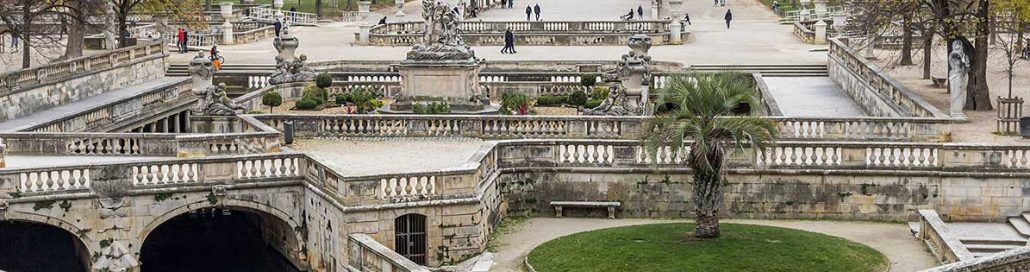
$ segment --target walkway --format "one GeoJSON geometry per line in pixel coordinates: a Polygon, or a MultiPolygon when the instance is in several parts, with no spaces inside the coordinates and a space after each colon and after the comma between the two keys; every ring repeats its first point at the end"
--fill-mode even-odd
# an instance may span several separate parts
{"type": "MultiPolygon", "coordinates": [[[[691,32],[688,43],[676,46],[656,46],[651,49],[650,54],[655,61],[670,61],[693,64],[826,64],[826,52],[810,52],[810,49],[827,47],[805,44],[792,35],[792,26],[778,24],[776,16],[758,1],[730,1],[727,7],[712,7],[708,1],[684,1],[685,8],[691,15],[693,24],[688,27],[691,32]],[[733,9],[735,19],[732,29],[726,29],[723,16],[727,9],[733,9]]],[[[405,46],[390,47],[354,45],[358,22],[336,22],[318,27],[294,27],[291,31],[301,42],[296,54],[306,54],[311,61],[349,60],[402,60],[411,47],[405,46]]],[[[486,60],[617,60],[629,50],[624,46],[589,46],[585,47],[553,46],[519,46],[517,54],[500,54],[501,46],[475,46],[477,56],[486,60]]],[[[641,0],[538,0],[543,10],[542,20],[611,20],[640,5],[644,5],[645,17],[650,18],[648,4],[641,0]]],[[[274,64],[275,51],[270,38],[262,41],[247,44],[219,46],[228,64],[274,64]]],[[[497,20],[524,19],[525,1],[516,0],[516,4],[522,5],[522,9],[492,9],[481,13],[480,20],[497,20]]],[[[405,7],[409,20],[419,20],[420,3],[410,1],[405,7]]],[[[178,64],[186,64],[195,54],[172,54],[168,62],[178,64]]],[[[382,13],[393,14],[389,9],[382,13]]],[[[392,14],[387,20],[395,20],[392,14]]],[[[379,17],[368,19],[377,21],[379,17]]]]}
{"type": "Polygon", "coordinates": [[[463,166],[486,142],[476,139],[451,139],[416,140],[409,138],[397,139],[385,138],[381,140],[368,140],[310,139],[300,140],[289,147],[289,149],[302,152],[346,176],[361,176],[449,170],[463,166]]]}
{"type": "Polygon", "coordinates": [[[845,93],[827,77],[765,77],[764,79],[774,100],[785,116],[790,117],[822,117],[845,118],[866,116],[864,110],[856,104],[850,96],[845,93]]]}
{"type": "MultiPolygon", "coordinates": [[[[68,116],[78,114],[92,110],[99,107],[111,104],[157,89],[167,86],[178,84],[189,79],[184,77],[163,77],[157,79],[98,94],[76,101],[69,102],[63,105],[53,107],[25,116],[6,121],[0,122],[0,132],[13,132],[26,127],[38,125],[68,116]]],[[[97,90],[79,90],[79,92],[93,92],[97,90]]]]}
{"type": "MultiPolygon", "coordinates": [[[[883,223],[831,221],[787,221],[765,220],[725,220],[722,222],[775,226],[816,232],[843,238],[870,246],[887,256],[891,264],[891,271],[915,271],[936,266],[937,262],[924,248],[920,242],[912,237],[907,225],[883,223]]],[[[535,247],[549,240],[575,233],[605,228],[645,224],[681,222],[680,220],[636,219],[619,219],[615,220],[603,219],[573,218],[533,218],[513,228],[513,232],[499,235],[497,240],[499,252],[496,253],[496,264],[490,271],[518,271],[526,255],[535,247]]]]}

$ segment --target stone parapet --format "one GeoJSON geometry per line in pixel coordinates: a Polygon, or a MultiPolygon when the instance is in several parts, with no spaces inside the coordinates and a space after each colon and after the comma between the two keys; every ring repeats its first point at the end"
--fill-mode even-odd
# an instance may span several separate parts
{"type": "MultiPolygon", "coordinates": [[[[468,21],[460,22],[459,27],[462,31],[461,37],[467,44],[475,46],[494,45],[504,45],[504,32],[509,28],[516,33],[515,38],[515,45],[581,46],[586,45],[626,45],[631,34],[642,34],[651,37],[655,45],[672,44],[676,41],[685,41],[690,32],[680,32],[678,40],[671,36],[670,27],[673,20],[635,20],[631,21],[557,21],[537,22],[515,21],[468,21]]],[[[369,35],[369,43],[373,45],[389,46],[406,45],[413,45],[421,42],[422,21],[390,23],[371,27],[369,35]]]]}
{"type": "Polygon", "coordinates": [[[919,117],[950,118],[949,116],[903,85],[884,73],[876,65],[861,57],[847,44],[848,39],[830,39],[830,45],[828,70],[831,79],[836,84],[867,112],[875,116],[888,117],[919,117]]]}

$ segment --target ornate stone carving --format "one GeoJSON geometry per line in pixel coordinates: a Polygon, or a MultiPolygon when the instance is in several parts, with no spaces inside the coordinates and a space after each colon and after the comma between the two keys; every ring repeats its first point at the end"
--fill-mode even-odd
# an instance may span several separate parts
{"type": "Polygon", "coordinates": [[[231,116],[242,113],[244,108],[236,104],[226,96],[225,90],[226,86],[224,83],[214,87],[212,82],[212,78],[214,71],[210,60],[204,57],[203,53],[199,53],[189,64],[189,71],[193,79],[193,87],[192,91],[195,95],[200,96],[197,103],[192,110],[193,114],[200,115],[231,116]]]}
{"type": "Polygon", "coordinates": [[[280,37],[275,38],[273,42],[274,47],[279,53],[275,58],[277,64],[275,72],[269,77],[269,84],[279,84],[297,82],[304,82],[313,81],[317,74],[306,63],[307,57],[301,54],[299,58],[295,57],[295,51],[299,44],[299,40],[289,33],[289,25],[284,25],[280,37]]]}
{"type": "Polygon", "coordinates": [[[421,44],[416,44],[407,54],[407,60],[424,61],[455,60],[466,61],[475,61],[475,56],[474,51],[467,45],[463,41],[459,34],[459,28],[460,16],[448,5],[441,2],[434,2],[431,0],[423,0],[423,16],[425,27],[423,35],[423,40],[421,44]]]}
{"type": "Polygon", "coordinates": [[[648,113],[648,95],[652,77],[649,64],[651,57],[647,54],[652,44],[651,37],[637,33],[629,38],[628,45],[632,50],[623,56],[617,68],[604,74],[604,80],[611,86],[608,98],[600,105],[592,109],[584,110],[584,114],[589,115],[644,115],[648,113]]]}
{"type": "Polygon", "coordinates": [[[8,209],[9,205],[6,199],[0,199],[0,221],[6,220],[6,212],[8,209]]]}
{"type": "Polygon", "coordinates": [[[139,266],[139,263],[133,255],[132,255],[123,241],[114,241],[107,247],[103,248],[100,257],[95,264],[94,270],[103,271],[110,271],[115,272],[128,271],[139,266]]]}

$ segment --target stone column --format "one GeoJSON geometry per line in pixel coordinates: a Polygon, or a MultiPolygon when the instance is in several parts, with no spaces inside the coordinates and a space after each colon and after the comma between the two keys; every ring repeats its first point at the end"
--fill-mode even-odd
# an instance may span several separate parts
{"type": "Polygon", "coordinates": [[[405,3],[405,1],[403,0],[395,0],[395,4],[397,8],[397,12],[393,15],[399,19],[404,17],[405,15],[405,13],[403,11],[403,7],[405,3]]]}
{"type": "Polygon", "coordinates": [[[105,18],[105,30],[104,32],[105,36],[106,50],[112,50],[118,48],[118,28],[115,17],[114,6],[110,1],[106,1],[108,14],[105,18]]]}
{"type": "Polygon", "coordinates": [[[874,53],[876,43],[875,38],[871,37],[872,36],[867,36],[864,40],[866,48],[865,49],[865,54],[864,58],[872,60],[872,59],[876,59],[876,57],[874,53]]]}
{"type": "Polygon", "coordinates": [[[683,16],[682,12],[682,8],[683,0],[667,0],[667,7],[669,16],[672,20],[670,24],[671,43],[676,44],[682,43],[681,34],[682,32],[681,19],[683,16]]]}
{"type": "Polygon", "coordinates": [[[817,44],[827,44],[827,36],[826,38],[828,24],[824,21],[820,19],[814,25],[814,30],[815,34],[814,43],[817,44]]]}
{"type": "Polygon", "coordinates": [[[358,10],[359,18],[360,18],[362,22],[366,22],[367,24],[368,17],[370,13],[370,8],[371,2],[369,1],[359,1],[358,4],[358,10]]]}
{"type": "Polygon", "coordinates": [[[359,27],[360,30],[359,35],[358,43],[364,45],[370,44],[369,38],[370,34],[370,30],[371,26],[365,23],[362,23],[359,27]]]}
{"type": "Polygon", "coordinates": [[[234,44],[234,35],[233,24],[231,23],[232,13],[232,8],[233,4],[230,2],[221,2],[220,5],[220,14],[223,18],[224,22],[221,27],[222,27],[223,37],[223,44],[234,44]]]}

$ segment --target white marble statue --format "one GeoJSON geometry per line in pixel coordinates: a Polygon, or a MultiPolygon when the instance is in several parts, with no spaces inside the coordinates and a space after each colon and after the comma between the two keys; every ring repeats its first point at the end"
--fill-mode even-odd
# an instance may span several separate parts
{"type": "Polygon", "coordinates": [[[970,62],[969,58],[966,54],[964,43],[960,40],[954,40],[952,43],[952,49],[949,55],[949,75],[948,79],[951,102],[950,109],[950,114],[954,117],[964,117],[963,109],[966,98],[966,92],[968,80],[968,71],[970,62]]]}

